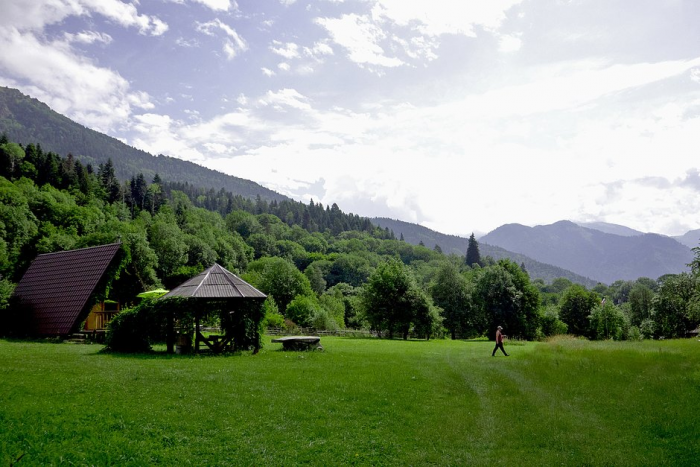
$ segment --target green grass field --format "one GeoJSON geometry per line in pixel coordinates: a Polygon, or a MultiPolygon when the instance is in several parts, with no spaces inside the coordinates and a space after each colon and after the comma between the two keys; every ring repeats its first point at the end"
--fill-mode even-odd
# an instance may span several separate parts
{"type": "Polygon", "coordinates": [[[257,355],[206,356],[122,355],[100,353],[101,346],[0,341],[0,465],[39,465],[287,465],[294,464],[325,465],[700,465],[700,341],[596,342],[565,339],[549,343],[506,344],[511,357],[490,357],[493,343],[482,341],[396,341],[323,337],[325,352],[284,352],[266,338],[266,348],[257,355]]]}

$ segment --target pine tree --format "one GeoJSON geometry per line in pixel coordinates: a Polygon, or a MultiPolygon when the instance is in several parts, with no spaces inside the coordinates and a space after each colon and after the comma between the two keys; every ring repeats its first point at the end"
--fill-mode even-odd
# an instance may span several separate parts
{"type": "Polygon", "coordinates": [[[468,242],[468,246],[466,254],[466,264],[470,266],[470,267],[476,264],[481,265],[481,260],[478,243],[473,233],[472,233],[470,237],[468,242]]]}

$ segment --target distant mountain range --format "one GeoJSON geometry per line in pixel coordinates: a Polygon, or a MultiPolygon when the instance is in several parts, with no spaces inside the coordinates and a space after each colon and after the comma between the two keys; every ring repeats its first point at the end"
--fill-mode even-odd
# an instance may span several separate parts
{"type": "Polygon", "coordinates": [[[499,246],[508,250],[526,255],[539,261],[561,267],[608,284],[618,279],[631,280],[641,277],[648,277],[654,279],[666,274],[674,274],[689,270],[687,265],[693,260],[693,253],[689,247],[670,237],[651,233],[630,235],[631,229],[622,229],[623,234],[614,234],[591,228],[584,227],[568,221],[562,221],[549,225],[530,227],[518,224],[506,224],[479,238],[481,242],[499,246]]]}
{"type": "MultiPolygon", "coordinates": [[[[620,225],[601,222],[593,222],[583,223],[579,222],[577,225],[607,233],[624,236],[633,236],[644,235],[644,232],[636,230],[620,225]]],[[[670,237],[691,248],[700,246],[700,229],[692,230],[681,236],[674,236],[670,237]]]]}
{"type": "Polygon", "coordinates": [[[681,236],[672,237],[681,243],[689,247],[690,248],[694,248],[700,246],[700,229],[692,230],[681,236]]]}
{"type": "MultiPolygon", "coordinates": [[[[617,280],[633,280],[643,276],[656,279],[666,274],[675,274],[689,270],[688,264],[692,261],[694,255],[690,248],[698,245],[700,230],[689,231],[686,235],[674,238],[661,235],[641,232],[624,226],[599,222],[578,224],[568,221],[562,221],[549,225],[530,227],[518,224],[504,225],[478,239],[482,256],[489,255],[496,259],[507,258],[524,265],[533,278],[541,278],[548,282],[557,277],[564,277],[589,287],[599,282],[609,284],[617,280]]],[[[393,230],[397,237],[403,235],[404,239],[413,244],[423,243],[426,247],[433,248],[437,243],[445,254],[465,255],[469,239],[462,237],[442,234],[418,225],[385,218],[374,218],[373,223],[393,230]]]]}
{"type": "Polygon", "coordinates": [[[39,143],[44,151],[54,152],[64,157],[70,153],[85,164],[90,163],[96,169],[99,164],[112,160],[118,179],[126,180],[142,172],[149,182],[157,172],[162,179],[172,182],[186,182],[196,187],[218,190],[222,189],[252,199],[258,196],[267,201],[281,201],[289,198],[254,182],[218,172],[187,161],[162,155],[154,156],[146,152],[127,145],[116,139],[85,127],[54,111],[45,104],[14,89],[0,86],[0,134],[5,134],[12,141],[26,145],[39,143]]]}
{"type": "MultiPolygon", "coordinates": [[[[445,254],[456,254],[464,257],[468,244],[467,238],[440,233],[419,225],[389,218],[373,218],[372,221],[375,225],[392,230],[397,237],[403,236],[405,241],[417,245],[422,241],[427,248],[434,248],[437,244],[445,254]]],[[[504,258],[510,259],[518,264],[523,264],[532,278],[540,278],[549,283],[554,279],[562,277],[567,278],[573,282],[592,287],[596,285],[596,281],[560,267],[538,261],[523,254],[513,252],[503,248],[479,241],[479,251],[482,256],[490,256],[497,260],[504,258]]]]}

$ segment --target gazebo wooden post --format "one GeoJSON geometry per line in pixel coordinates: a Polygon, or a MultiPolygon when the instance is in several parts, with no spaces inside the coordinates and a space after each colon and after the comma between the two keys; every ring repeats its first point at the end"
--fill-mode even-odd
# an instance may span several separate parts
{"type": "MultiPolygon", "coordinates": [[[[258,333],[258,336],[254,345],[253,355],[257,355],[259,353],[261,346],[261,337],[258,333]]],[[[255,329],[259,329],[260,320],[257,312],[253,315],[255,316],[254,321],[254,323],[255,329]]],[[[262,301],[259,306],[262,307],[262,301]]]]}
{"type": "Polygon", "coordinates": [[[174,314],[172,310],[168,310],[167,315],[167,324],[166,337],[167,353],[171,354],[174,353],[174,314]]]}
{"type": "Polygon", "coordinates": [[[196,311],[195,316],[195,325],[196,323],[195,330],[195,354],[199,353],[200,333],[200,313],[196,311]]]}

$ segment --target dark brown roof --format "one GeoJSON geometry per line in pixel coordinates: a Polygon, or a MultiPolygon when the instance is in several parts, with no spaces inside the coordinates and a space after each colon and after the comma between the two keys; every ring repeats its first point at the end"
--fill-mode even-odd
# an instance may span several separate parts
{"type": "Polygon", "coordinates": [[[172,297],[215,298],[266,298],[266,295],[234,274],[217,264],[214,265],[200,274],[188,280],[159,299],[166,299],[172,297]]]}
{"type": "Polygon", "coordinates": [[[14,291],[14,295],[19,297],[21,304],[28,307],[32,315],[33,334],[44,335],[66,335],[76,330],[81,321],[86,318],[92,304],[89,300],[102,279],[109,266],[116,257],[121,245],[116,243],[101,246],[39,255],[31,264],[14,291]]]}

